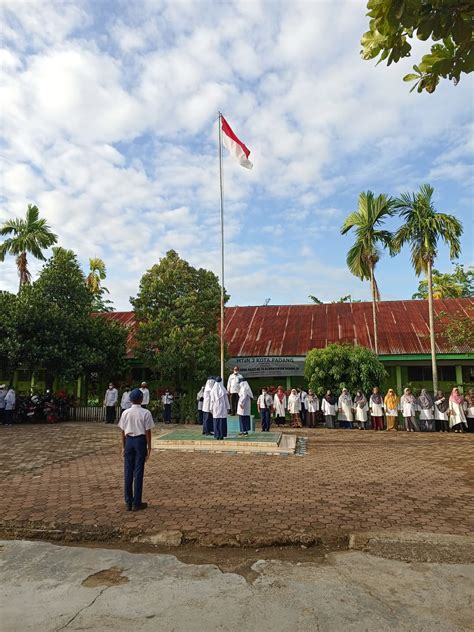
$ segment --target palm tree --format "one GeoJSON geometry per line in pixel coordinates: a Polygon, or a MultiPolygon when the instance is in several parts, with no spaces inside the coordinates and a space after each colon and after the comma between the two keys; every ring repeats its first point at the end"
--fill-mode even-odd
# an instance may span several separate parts
{"type": "Polygon", "coordinates": [[[6,254],[15,255],[19,278],[19,287],[29,283],[31,279],[31,275],[28,269],[27,254],[32,254],[36,259],[45,260],[42,250],[48,248],[57,242],[57,236],[50,229],[45,219],[39,219],[39,210],[36,205],[29,204],[27,210],[25,219],[17,219],[7,220],[0,228],[0,236],[14,235],[5,240],[0,246],[0,261],[4,261],[6,254]]]}
{"type": "Polygon", "coordinates": [[[106,278],[106,267],[104,261],[100,258],[94,257],[96,258],[90,258],[89,261],[90,271],[86,279],[86,283],[89,289],[94,296],[100,295],[102,290],[101,281],[106,278]]]}
{"type": "Polygon", "coordinates": [[[426,274],[428,293],[429,323],[433,380],[433,389],[435,393],[438,388],[434,324],[433,295],[433,265],[437,252],[437,243],[441,238],[449,247],[451,260],[457,258],[461,252],[460,239],[463,230],[461,222],[452,215],[436,212],[432,200],[434,189],[429,185],[424,183],[416,194],[405,193],[395,200],[395,209],[399,211],[403,224],[395,233],[393,243],[393,254],[398,253],[405,244],[410,243],[412,264],[417,275],[426,274]]]}
{"type": "Polygon", "coordinates": [[[374,335],[374,350],[378,354],[377,313],[376,303],[381,299],[375,276],[375,267],[380,258],[379,244],[390,248],[392,235],[389,231],[379,228],[386,218],[394,214],[393,200],[384,194],[375,197],[374,192],[360,193],[357,211],[352,212],[346,219],[341,229],[341,234],[345,234],[352,229],[355,228],[356,241],[347,253],[347,264],[352,274],[362,280],[370,280],[372,299],[373,325],[374,335]]]}

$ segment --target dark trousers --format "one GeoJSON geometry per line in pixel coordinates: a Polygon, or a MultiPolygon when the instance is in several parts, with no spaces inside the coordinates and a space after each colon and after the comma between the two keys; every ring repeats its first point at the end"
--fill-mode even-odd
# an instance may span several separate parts
{"type": "Polygon", "coordinates": [[[250,416],[248,415],[240,415],[239,417],[240,431],[242,433],[247,433],[250,429],[250,416]]]}
{"type": "Polygon", "coordinates": [[[145,461],[147,452],[146,435],[141,435],[136,437],[128,436],[126,438],[124,461],[124,478],[125,504],[137,507],[141,506],[145,461]]]}
{"type": "Polygon", "coordinates": [[[303,425],[306,426],[306,420],[307,418],[306,413],[306,409],[304,403],[302,402],[301,404],[300,417],[303,425]]]}
{"type": "Polygon", "coordinates": [[[436,431],[439,432],[449,432],[449,424],[448,420],[442,420],[436,419],[435,421],[436,431]]]}
{"type": "Polygon", "coordinates": [[[227,435],[227,418],[217,418],[213,419],[214,433],[214,438],[219,440],[224,439],[227,435]]]}
{"type": "Polygon", "coordinates": [[[12,410],[5,410],[4,413],[4,419],[3,424],[6,425],[11,425],[13,422],[14,411],[12,410]]]}
{"type": "Polygon", "coordinates": [[[213,431],[213,417],[211,412],[203,412],[203,428],[202,433],[206,435],[211,434],[213,431]]]}
{"type": "Polygon", "coordinates": [[[5,418],[5,408],[0,408],[0,425],[2,425],[6,423],[5,418]]]}
{"type": "Polygon", "coordinates": [[[285,422],[286,420],[284,416],[276,416],[275,418],[275,422],[278,426],[283,425],[285,425],[285,422]]]}
{"type": "Polygon", "coordinates": [[[468,432],[470,433],[474,433],[474,417],[467,417],[468,432]]]}
{"type": "Polygon", "coordinates": [[[262,431],[265,432],[269,432],[270,430],[270,422],[271,424],[270,415],[270,410],[268,409],[261,410],[263,409],[260,410],[261,423],[262,431]]]}
{"type": "Polygon", "coordinates": [[[307,426],[312,428],[316,427],[316,412],[307,412],[307,426]]]}
{"type": "Polygon", "coordinates": [[[164,404],[164,422],[167,424],[171,423],[171,404],[164,404]]]}
{"type": "Polygon", "coordinates": [[[237,409],[239,398],[239,394],[237,393],[232,393],[230,396],[231,413],[234,417],[237,413],[237,409]]]}
{"type": "Polygon", "coordinates": [[[106,406],[106,423],[115,423],[116,417],[116,407],[114,406],[106,406]]]}
{"type": "Polygon", "coordinates": [[[202,425],[203,423],[203,412],[202,410],[198,410],[198,424],[202,425]]]}

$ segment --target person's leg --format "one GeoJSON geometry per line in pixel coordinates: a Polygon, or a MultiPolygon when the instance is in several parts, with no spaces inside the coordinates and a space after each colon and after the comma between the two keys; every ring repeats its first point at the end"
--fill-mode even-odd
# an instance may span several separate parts
{"type": "Polygon", "coordinates": [[[239,425],[240,433],[242,436],[245,432],[245,430],[244,417],[241,415],[239,415],[239,425]]]}
{"type": "Polygon", "coordinates": [[[126,440],[124,456],[124,495],[125,503],[128,507],[132,507],[133,497],[133,478],[135,466],[135,450],[132,439],[131,437],[127,437],[126,440]]]}
{"type": "Polygon", "coordinates": [[[227,418],[223,418],[221,421],[221,439],[223,439],[227,437],[227,418]]]}
{"type": "Polygon", "coordinates": [[[232,393],[231,396],[231,402],[230,400],[231,408],[231,413],[234,417],[237,413],[237,409],[239,396],[238,393],[232,393]]]}
{"type": "Polygon", "coordinates": [[[221,439],[221,419],[213,419],[214,433],[214,437],[217,441],[221,439]]]}
{"type": "Polygon", "coordinates": [[[142,504],[142,496],[144,472],[147,449],[146,438],[142,436],[134,438],[135,448],[135,465],[133,474],[134,480],[134,484],[133,507],[140,508],[142,504]]]}
{"type": "Polygon", "coordinates": [[[14,411],[12,410],[5,410],[5,425],[10,426],[13,424],[14,411]]]}
{"type": "Polygon", "coordinates": [[[474,433],[474,417],[467,417],[467,421],[468,431],[470,433],[474,433]]]}
{"type": "Polygon", "coordinates": [[[199,425],[203,425],[203,412],[202,410],[198,410],[198,423],[199,425]]]}
{"type": "Polygon", "coordinates": [[[5,408],[0,408],[0,425],[4,425],[6,423],[5,420],[5,408]]]}

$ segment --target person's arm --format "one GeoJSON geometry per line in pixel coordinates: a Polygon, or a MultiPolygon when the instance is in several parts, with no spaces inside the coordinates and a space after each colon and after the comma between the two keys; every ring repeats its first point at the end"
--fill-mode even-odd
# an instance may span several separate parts
{"type": "Polygon", "coordinates": [[[151,430],[146,430],[146,434],[147,450],[146,461],[147,461],[151,453],[151,430]]]}
{"type": "Polygon", "coordinates": [[[122,445],[121,452],[121,456],[124,457],[125,452],[126,436],[124,431],[122,429],[121,434],[121,447],[122,445]]]}

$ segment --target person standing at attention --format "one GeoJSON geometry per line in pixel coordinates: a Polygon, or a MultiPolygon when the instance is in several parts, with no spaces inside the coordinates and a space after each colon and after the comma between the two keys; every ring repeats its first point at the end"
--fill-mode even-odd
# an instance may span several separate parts
{"type": "Polygon", "coordinates": [[[203,409],[204,391],[205,386],[202,386],[198,393],[196,397],[198,413],[198,424],[201,425],[203,424],[203,412],[202,407],[203,409]]]}
{"type": "Polygon", "coordinates": [[[307,411],[306,404],[307,392],[300,386],[296,388],[300,398],[301,409],[300,412],[300,416],[302,423],[303,427],[307,425],[307,417],[306,413],[307,411]]]}
{"type": "Polygon", "coordinates": [[[467,393],[465,400],[466,406],[466,414],[468,430],[469,433],[474,433],[474,389],[470,388],[467,393]]]}
{"type": "Polygon", "coordinates": [[[115,423],[116,417],[116,406],[118,402],[118,390],[115,388],[113,383],[110,383],[105,393],[103,405],[105,406],[106,410],[106,424],[111,424],[115,423]]]}
{"type": "Polygon", "coordinates": [[[384,404],[386,416],[387,424],[387,431],[397,431],[397,425],[399,405],[399,399],[395,393],[394,389],[390,388],[387,393],[384,399],[384,404]]]}
{"type": "Polygon", "coordinates": [[[274,411],[275,415],[275,421],[278,426],[285,425],[286,418],[287,398],[282,386],[278,386],[277,390],[274,397],[273,404],[274,411]]]}
{"type": "Polygon", "coordinates": [[[449,432],[449,400],[444,395],[443,391],[438,391],[436,395],[434,403],[435,425],[437,432],[449,432]]]}
{"type": "Polygon", "coordinates": [[[254,396],[249,384],[243,377],[239,383],[239,396],[237,408],[237,414],[239,415],[240,433],[241,436],[248,436],[250,428],[251,403],[254,396]]]}
{"type": "Polygon", "coordinates": [[[154,426],[151,412],[141,406],[143,395],[141,389],[136,388],[130,392],[131,407],[124,411],[119,421],[118,426],[121,430],[122,457],[124,458],[124,486],[125,506],[127,511],[137,511],[147,508],[147,503],[142,502],[142,495],[145,464],[151,454],[151,430],[154,426]]]}
{"type": "Polygon", "coordinates": [[[328,428],[335,429],[336,407],[336,398],[332,393],[330,389],[328,389],[322,401],[321,409],[323,414],[325,418],[325,426],[328,428]]]}
{"type": "Polygon", "coordinates": [[[400,407],[405,424],[405,429],[409,432],[413,432],[418,431],[418,427],[416,417],[416,400],[414,396],[409,388],[405,388],[404,393],[400,401],[400,407]]]}
{"type": "Polygon", "coordinates": [[[167,388],[163,396],[162,394],[161,400],[163,405],[163,419],[165,424],[170,424],[172,419],[171,409],[172,409],[173,396],[167,388]]]}
{"type": "Polygon", "coordinates": [[[359,430],[364,430],[367,428],[365,426],[367,422],[368,418],[368,403],[365,395],[361,390],[357,390],[356,395],[354,399],[354,420],[358,425],[359,430]]]}
{"type": "Polygon", "coordinates": [[[243,378],[239,371],[239,367],[235,366],[233,370],[233,373],[229,376],[227,384],[227,390],[230,399],[230,403],[231,415],[234,416],[237,414],[237,409],[239,398],[240,383],[243,378]]]}
{"type": "Polygon", "coordinates": [[[4,422],[6,426],[11,426],[13,422],[14,413],[16,404],[16,395],[13,386],[10,386],[6,394],[5,399],[5,405],[4,422]]]}
{"type": "Polygon", "coordinates": [[[353,405],[352,398],[347,388],[343,388],[340,396],[338,401],[339,423],[340,428],[351,429],[353,420],[353,405]]]}
{"type": "Polygon", "coordinates": [[[227,435],[227,416],[229,408],[229,401],[227,392],[222,383],[222,377],[216,377],[215,383],[210,394],[210,405],[214,427],[214,439],[219,440],[223,440],[227,435]]]}
{"type": "Polygon", "coordinates": [[[4,425],[6,423],[5,420],[5,399],[7,392],[6,384],[2,384],[1,386],[0,384],[0,425],[4,425]]]}
{"type": "Polygon", "coordinates": [[[464,433],[467,429],[467,420],[465,414],[464,407],[465,403],[463,395],[460,394],[458,387],[454,387],[449,399],[450,417],[450,428],[456,433],[464,433]]]}
{"type": "Polygon", "coordinates": [[[319,409],[319,400],[318,398],[312,389],[309,389],[308,393],[305,399],[306,414],[307,426],[312,428],[316,428],[316,414],[319,409]]]}
{"type": "Polygon", "coordinates": [[[203,425],[202,434],[207,436],[213,434],[213,421],[211,409],[210,399],[210,395],[215,383],[215,377],[209,377],[206,382],[204,389],[203,402],[202,406],[203,416],[203,425]]]}
{"type": "Polygon", "coordinates": [[[123,412],[131,407],[130,394],[130,387],[131,386],[127,385],[124,387],[124,391],[121,398],[121,414],[123,414],[123,412]]]}
{"type": "Polygon", "coordinates": [[[379,387],[374,387],[372,394],[369,401],[369,406],[372,420],[373,430],[384,430],[383,418],[384,414],[383,398],[380,392],[379,387]]]}
{"type": "Polygon", "coordinates": [[[262,432],[269,432],[271,423],[271,413],[273,401],[272,396],[268,392],[266,387],[263,387],[259,396],[257,400],[257,408],[260,414],[262,432]]]}
{"type": "Polygon", "coordinates": [[[148,387],[147,382],[143,381],[141,384],[140,389],[139,389],[142,393],[143,397],[142,404],[141,404],[143,408],[147,408],[149,404],[150,400],[150,393],[148,387]]]}
{"type": "Polygon", "coordinates": [[[301,407],[301,400],[300,395],[294,387],[289,395],[288,402],[288,410],[291,416],[290,426],[294,428],[301,428],[302,426],[300,415],[301,407]]]}

